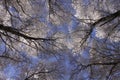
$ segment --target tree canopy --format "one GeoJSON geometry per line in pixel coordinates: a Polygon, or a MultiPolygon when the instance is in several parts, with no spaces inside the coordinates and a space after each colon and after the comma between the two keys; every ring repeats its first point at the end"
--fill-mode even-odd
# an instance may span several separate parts
{"type": "Polygon", "coordinates": [[[120,77],[120,0],[0,0],[0,80],[118,80],[120,77]]]}

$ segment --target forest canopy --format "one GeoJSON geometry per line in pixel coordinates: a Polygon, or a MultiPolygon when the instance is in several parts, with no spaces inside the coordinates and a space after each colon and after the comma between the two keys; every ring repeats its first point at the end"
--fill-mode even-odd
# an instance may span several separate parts
{"type": "Polygon", "coordinates": [[[0,0],[0,80],[116,80],[120,79],[120,0],[0,0]]]}

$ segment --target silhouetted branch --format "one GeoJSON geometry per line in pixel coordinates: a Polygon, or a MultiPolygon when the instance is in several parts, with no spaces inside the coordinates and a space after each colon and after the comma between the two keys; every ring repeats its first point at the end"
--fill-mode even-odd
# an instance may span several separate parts
{"type": "Polygon", "coordinates": [[[90,35],[91,37],[91,35],[93,31],[93,30],[96,26],[97,25],[101,23],[103,23],[99,26],[101,26],[113,20],[118,17],[120,17],[120,10],[116,12],[107,16],[103,17],[99,19],[91,25],[91,27],[88,33],[86,34],[84,39],[82,40],[81,45],[82,47],[83,45],[87,40],[89,37],[90,35]]]}
{"type": "Polygon", "coordinates": [[[32,40],[36,40],[47,41],[54,41],[56,39],[51,39],[41,38],[37,38],[28,36],[22,33],[17,29],[11,27],[5,26],[0,24],[0,30],[4,30],[3,31],[11,33],[18,36],[22,37],[26,39],[32,40]]]}

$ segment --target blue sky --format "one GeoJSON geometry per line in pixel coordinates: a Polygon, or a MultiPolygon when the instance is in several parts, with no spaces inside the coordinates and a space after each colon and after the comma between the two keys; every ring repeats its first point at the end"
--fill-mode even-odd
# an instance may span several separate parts
{"type": "Polygon", "coordinates": [[[3,70],[5,75],[7,79],[7,80],[11,79],[9,80],[14,79],[15,79],[21,76],[19,76],[21,71],[17,66],[16,66],[12,64],[8,64],[4,69],[5,70],[3,70]]]}

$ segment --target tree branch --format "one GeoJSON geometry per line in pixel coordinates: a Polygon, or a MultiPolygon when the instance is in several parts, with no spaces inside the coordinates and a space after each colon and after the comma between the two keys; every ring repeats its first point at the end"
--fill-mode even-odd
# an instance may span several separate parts
{"type": "Polygon", "coordinates": [[[18,36],[22,37],[26,39],[32,40],[36,40],[47,41],[54,41],[56,39],[51,39],[41,38],[37,38],[29,36],[26,35],[22,33],[17,29],[7,26],[5,26],[1,24],[0,25],[0,30],[11,33],[18,36]]]}

